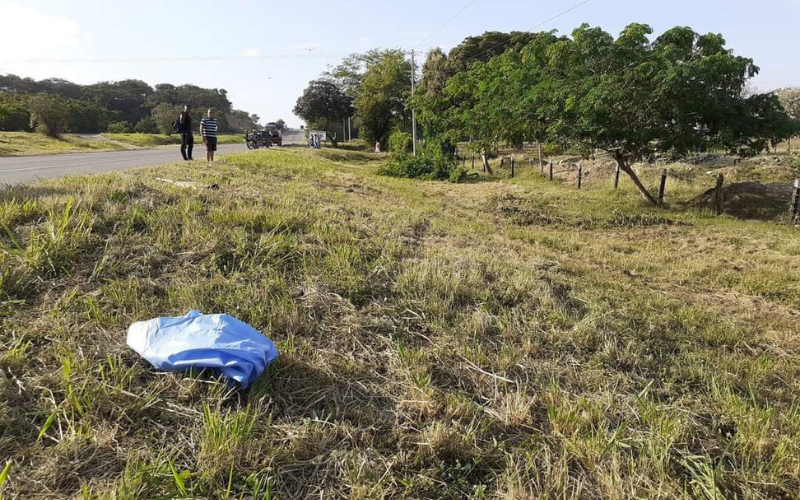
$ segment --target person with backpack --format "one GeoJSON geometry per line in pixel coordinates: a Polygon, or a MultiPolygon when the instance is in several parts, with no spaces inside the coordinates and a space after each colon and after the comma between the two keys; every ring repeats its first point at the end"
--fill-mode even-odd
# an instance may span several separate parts
{"type": "Polygon", "coordinates": [[[213,109],[209,109],[207,113],[207,117],[202,119],[200,128],[200,132],[203,142],[206,146],[207,152],[207,161],[212,164],[214,160],[214,154],[217,149],[217,137],[219,126],[219,122],[215,118],[213,109]]]}
{"type": "Polygon", "coordinates": [[[181,152],[182,156],[185,161],[193,161],[192,157],[194,142],[192,127],[192,119],[190,114],[191,108],[191,104],[186,104],[183,111],[180,114],[177,121],[172,125],[176,132],[181,134],[181,152]]]}

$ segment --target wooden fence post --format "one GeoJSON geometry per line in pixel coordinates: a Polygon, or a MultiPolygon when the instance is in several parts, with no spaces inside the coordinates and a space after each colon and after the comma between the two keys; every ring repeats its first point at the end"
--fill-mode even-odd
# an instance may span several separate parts
{"type": "Polygon", "coordinates": [[[465,168],[466,164],[466,154],[464,154],[463,156],[462,154],[462,158],[463,164],[462,162],[462,167],[465,168]]]}
{"type": "Polygon", "coordinates": [[[540,165],[543,169],[543,151],[542,144],[541,142],[537,142],[538,156],[538,160],[540,165]]]}
{"type": "Polygon", "coordinates": [[[579,161],[578,166],[578,189],[580,190],[582,187],[582,165],[579,161]]]}
{"type": "Polygon", "coordinates": [[[475,168],[475,154],[473,150],[472,157],[472,169],[474,172],[475,168]]]}
{"type": "Polygon", "coordinates": [[[504,163],[505,157],[501,157],[500,169],[503,169],[504,167],[504,163]]]}
{"type": "Polygon", "coordinates": [[[511,161],[511,178],[514,178],[515,174],[515,160],[512,156],[511,161]]]}
{"type": "Polygon", "coordinates": [[[619,165],[617,165],[615,170],[614,187],[615,190],[618,189],[620,176],[620,169],[619,165]]]}
{"type": "Polygon", "coordinates": [[[794,192],[792,206],[792,215],[790,221],[790,226],[795,226],[800,218],[800,179],[796,179],[794,185],[794,192]]]}
{"type": "Polygon", "coordinates": [[[717,178],[716,184],[715,195],[715,210],[717,215],[721,215],[723,213],[722,192],[724,178],[723,174],[719,174],[717,178]]]}
{"type": "Polygon", "coordinates": [[[663,168],[660,184],[658,198],[658,204],[663,206],[663,201],[665,192],[665,188],[668,174],[668,170],[663,168]]]}
{"type": "Polygon", "coordinates": [[[549,162],[549,180],[552,181],[553,179],[553,161],[549,162]]]}

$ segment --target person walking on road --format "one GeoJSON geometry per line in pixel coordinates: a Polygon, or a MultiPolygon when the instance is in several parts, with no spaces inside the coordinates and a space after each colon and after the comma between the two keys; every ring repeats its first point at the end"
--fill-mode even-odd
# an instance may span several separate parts
{"type": "Polygon", "coordinates": [[[213,110],[209,109],[207,113],[207,117],[202,119],[200,128],[200,132],[203,142],[206,146],[207,152],[207,161],[212,164],[214,160],[214,155],[217,149],[217,137],[219,126],[219,122],[215,119],[213,110]]]}
{"type": "Polygon", "coordinates": [[[191,108],[191,104],[186,104],[183,111],[180,113],[178,121],[178,128],[181,135],[181,152],[182,156],[185,161],[193,161],[192,157],[194,145],[194,140],[192,128],[191,108]]]}

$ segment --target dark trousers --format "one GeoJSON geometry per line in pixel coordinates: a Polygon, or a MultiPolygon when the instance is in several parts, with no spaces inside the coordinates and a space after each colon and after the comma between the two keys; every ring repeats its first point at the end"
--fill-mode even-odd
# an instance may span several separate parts
{"type": "Polygon", "coordinates": [[[181,153],[185,161],[186,160],[191,160],[194,146],[194,139],[192,133],[182,133],[181,142],[181,153]]]}

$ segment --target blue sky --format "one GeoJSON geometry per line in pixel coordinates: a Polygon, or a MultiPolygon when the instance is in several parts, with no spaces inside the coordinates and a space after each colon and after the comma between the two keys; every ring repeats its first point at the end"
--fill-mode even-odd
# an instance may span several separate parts
{"type": "MultiPolygon", "coordinates": [[[[79,83],[136,78],[151,83],[192,83],[211,88],[226,88],[235,106],[260,115],[263,122],[283,118],[293,126],[301,122],[290,112],[308,81],[347,54],[376,47],[412,49],[425,37],[430,37],[416,48],[424,51],[436,46],[449,49],[468,36],[489,31],[526,30],[580,2],[576,0],[549,1],[539,0],[479,0],[441,30],[434,31],[467,4],[469,0],[407,0],[403,2],[336,0],[330,2],[234,1],[197,0],[193,2],[144,0],[120,2],[111,0],[0,0],[0,73],[14,73],[35,78],[62,77],[79,83]],[[220,56],[240,59],[178,62],[19,62],[37,59],[122,59],[198,57],[220,56]]],[[[800,85],[800,54],[797,49],[797,28],[800,24],[800,0],[595,0],[539,28],[567,33],[585,21],[616,34],[629,22],[649,23],[657,33],[676,25],[689,25],[697,31],[722,33],[737,54],[754,58],[763,71],[754,84],[760,90],[800,85]]]]}

